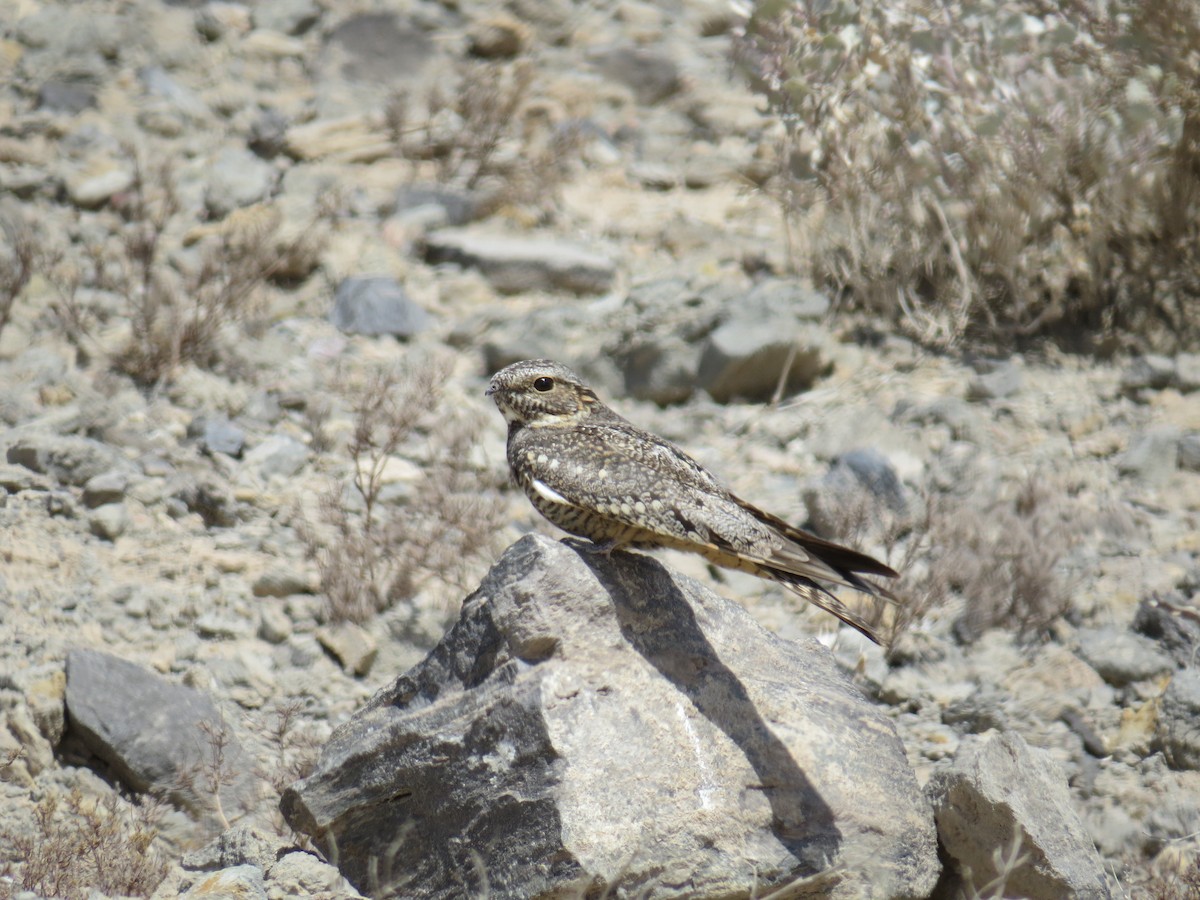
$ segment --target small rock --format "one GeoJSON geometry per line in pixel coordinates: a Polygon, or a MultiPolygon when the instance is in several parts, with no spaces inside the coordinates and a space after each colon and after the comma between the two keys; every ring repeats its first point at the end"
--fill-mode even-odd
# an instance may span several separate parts
{"type": "Polygon", "coordinates": [[[65,180],[65,184],[68,196],[75,205],[84,209],[94,209],[103,205],[114,195],[129,189],[133,185],[134,176],[131,170],[115,162],[106,160],[97,160],[81,170],[68,175],[65,180]]]}
{"type": "Polygon", "coordinates": [[[494,372],[514,362],[526,359],[543,358],[560,358],[572,355],[565,349],[572,334],[586,328],[588,313],[575,306],[567,306],[548,316],[540,310],[490,323],[481,337],[485,371],[494,372]]]}
{"type": "Polygon", "coordinates": [[[431,264],[450,263],[478,269],[495,289],[504,293],[518,293],[542,290],[560,290],[580,294],[602,293],[612,288],[616,275],[616,265],[608,257],[555,238],[501,236],[454,229],[444,229],[427,235],[425,243],[425,260],[431,264]]]}
{"type": "Polygon", "coordinates": [[[338,287],[329,319],[340,330],[347,333],[373,335],[389,334],[402,338],[408,338],[427,330],[432,324],[432,317],[411,299],[400,284],[390,277],[353,277],[344,279],[338,287]]]}
{"type": "Polygon", "coordinates": [[[296,594],[310,594],[315,593],[317,586],[307,569],[300,566],[292,565],[273,568],[260,574],[255,580],[252,586],[252,594],[257,597],[284,597],[296,594]]]}
{"type": "Polygon", "coordinates": [[[115,470],[94,476],[86,482],[82,496],[83,504],[89,508],[94,508],[109,504],[118,503],[124,499],[128,486],[129,479],[126,473],[120,470],[115,470]]]}
{"type": "Polygon", "coordinates": [[[1018,392],[1023,384],[1023,369],[1015,363],[1010,361],[994,367],[973,377],[968,385],[967,396],[969,400],[978,401],[994,400],[1010,396],[1018,392]]]}
{"type": "Polygon", "coordinates": [[[218,837],[202,848],[188,852],[182,857],[181,864],[184,869],[195,871],[212,871],[239,866],[252,866],[266,872],[275,863],[280,852],[288,846],[288,842],[276,835],[270,835],[248,824],[237,824],[221,833],[218,837]]]}
{"type": "Polygon", "coordinates": [[[284,610],[272,604],[265,604],[259,610],[259,625],[257,633],[259,638],[271,644],[282,644],[293,634],[293,626],[291,620],[284,610]]]}
{"type": "Polygon", "coordinates": [[[65,701],[66,675],[64,669],[56,667],[44,669],[25,670],[19,682],[26,702],[38,730],[55,748],[61,743],[65,730],[65,701]]]}
{"type": "Polygon", "coordinates": [[[1150,354],[1134,358],[1121,377],[1121,387],[1128,392],[1135,392],[1145,389],[1160,390],[1170,386],[1175,379],[1176,365],[1174,360],[1166,356],[1150,354]]]}
{"type": "Polygon", "coordinates": [[[292,37],[299,36],[310,30],[320,19],[324,9],[314,0],[256,0],[253,11],[256,27],[272,30],[292,37]]]}
{"type": "Polygon", "coordinates": [[[617,358],[624,381],[624,390],[626,394],[637,399],[654,402],[664,406],[684,402],[694,394],[697,370],[699,366],[700,352],[697,346],[673,335],[648,335],[631,344],[617,358]]]}
{"type": "Polygon", "coordinates": [[[276,157],[286,149],[286,133],[290,120],[280,111],[272,108],[268,108],[261,111],[251,124],[247,144],[252,151],[263,158],[270,159],[276,157]]]}
{"type": "Polygon", "coordinates": [[[346,18],[327,35],[324,53],[327,60],[336,64],[341,77],[349,81],[364,83],[374,86],[392,84],[409,78],[420,71],[433,56],[436,48],[429,34],[391,12],[353,14],[346,18]]]}
{"type": "Polygon", "coordinates": [[[351,622],[344,622],[318,629],[316,636],[322,647],[340,663],[345,671],[357,677],[362,677],[368,674],[378,654],[378,646],[374,638],[360,626],[351,622]]]}
{"type": "Polygon", "coordinates": [[[674,62],[659,52],[638,47],[620,47],[593,53],[589,61],[607,77],[630,88],[639,103],[646,105],[654,105],[667,99],[680,91],[682,84],[678,68],[674,62]]]}
{"type": "Polygon", "coordinates": [[[872,497],[897,513],[903,513],[907,507],[907,498],[904,488],[896,471],[887,457],[882,453],[872,448],[856,448],[836,457],[833,462],[833,468],[850,473],[857,482],[869,491],[872,497]]]}
{"type": "Polygon", "coordinates": [[[229,612],[220,610],[207,610],[195,619],[193,626],[195,633],[206,639],[221,640],[230,640],[249,637],[254,633],[251,624],[243,618],[229,612]]]}
{"type": "Polygon", "coordinates": [[[279,891],[286,897],[319,897],[339,900],[362,897],[359,893],[349,886],[335,867],[318,859],[311,853],[300,851],[286,854],[268,870],[272,891],[279,891]]]}
{"type": "Polygon", "coordinates": [[[235,147],[226,147],[220,151],[208,168],[208,174],[204,197],[207,210],[214,218],[223,218],[236,209],[253,205],[266,199],[271,195],[277,180],[277,173],[274,167],[248,150],[235,147]]]}
{"type": "Polygon", "coordinates": [[[1124,476],[1136,478],[1148,484],[1155,485],[1164,483],[1176,469],[1180,431],[1172,426],[1155,426],[1147,429],[1134,436],[1126,450],[1117,461],[1118,471],[1124,476]]]}
{"type": "Polygon", "coordinates": [[[1200,770],[1200,669],[1190,668],[1177,672],[1172,678],[1160,701],[1157,735],[1157,741],[1170,765],[1177,769],[1200,770]]]}
{"type": "Polygon", "coordinates": [[[1076,636],[1079,643],[1079,655],[1108,683],[1118,687],[1134,682],[1155,678],[1175,668],[1173,660],[1148,638],[1122,629],[1110,628],[1081,629],[1076,636]]]}
{"type": "Polygon", "coordinates": [[[24,466],[34,471],[50,476],[61,484],[75,486],[83,486],[93,477],[115,470],[123,459],[113,448],[93,439],[70,435],[37,434],[20,438],[8,448],[6,461],[24,466]]]}
{"type": "Polygon", "coordinates": [[[52,481],[48,478],[35,472],[23,465],[16,465],[0,464],[0,488],[9,493],[16,493],[29,490],[46,491],[53,487],[52,481]]]}
{"type": "Polygon", "coordinates": [[[220,870],[200,879],[180,896],[194,900],[253,900],[269,900],[265,889],[263,869],[252,865],[241,865],[220,870]]]}
{"type": "Polygon", "coordinates": [[[52,80],[42,84],[37,96],[37,108],[73,114],[97,106],[95,86],[84,82],[52,80]]]}
{"type": "Polygon", "coordinates": [[[174,111],[192,119],[202,119],[208,116],[208,108],[201,98],[189,88],[182,85],[161,66],[153,65],[138,70],[138,78],[147,94],[160,98],[168,103],[174,111]]]}
{"type": "Polygon", "coordinates": [[[784,311],[796,320],[820,322],[827,314],[831,305],[828,296],[793,279],[779,278],[765,278],[754,286],[741,304],[743,309],[756,315],[768,315],[784,311]]]}
{"type": "Polygon", "coordinates": [[[288,128],[285,135],[286,152],[295,159],[309,161],[324,159],[343,163],[367,163],[394,156],[395,148],[391,138],[378,120],[365,114],[334,119],[320,119],[288,128]]]}
{"type": "Polygon", "coordinates": [[[505,13],[495,13],[473,24],[468,31],[468,45],[471,55],[484,59],[510,59],[522,53],[532,40],[532,30],[518,19],[505,13]]]}
{"type": "Polygon", "coordinates": [[[671,191],[681,184],[681,176],[674,168],[664,163],[647,161],[640,161],[630,164],[627,171],[629,178],[648,190],[661,191],[671,191]]]}
{"type": "Polygon", "coordinates": [[[478,217],[484,205],[481,199],[471,192],[440,185],[402,187],[397,191],[393,214],[399,220],[433,227],[458,226],[464,225],[478,217]]]}
{"type": "Polygon", "coordinates": [[[204,449],[211,453],[222,453],[235,458],[241,457],[246,441],[246,434],[243,429],[224,416],[197,416],[188,427],[189,436],[199,438],[204,449]]]}
{"type": "Polygon", "coordinates": [[[1179,468],[1187,471],[1200,472],[1200,433],[1190,433],[1182,436],[1179,441],[1177,451],[1177,461],[1179,468]]]}
{"type": "Polygon", "coordinates": [[[89,527],[91,533],[105,540],[114,541],[126,531],[130,523],[129,514],[125,503],[111,503],[99,507],[93,510],[88,519],[89,527]]]}
{"type": "Polygon", "coordinates": [[[1196,619],[1194,613],[1195,606],[1179,598],[1179,602],[1169,602],[1167,598],[1151,597],[1140,601],[1132,626],[1135,631],[1151,639],[1163,648],[1180,667],[1190,667],[1194,665],[1200,641],[1200,623],[1196,619]]]}
{"type": "Polygon", "coordinates": [[[1200,390],[1200,353],[1180,353],[1176,358],[1176,385],[1182,393],[1189,393],[1200,390]]]}
{"type": "Polygon", "coordinates": [[[283,435],[273,435],[264,439],[261,443],[245,454],[243,462],[245,468],[256,472],[264,482],[274,476],[285,478],[293,476],[303,468],[309,457],[309,450],[306,445],[290,437],[283,435]]]}
{"type": "Polygon", "coordinates": [[[947,896],[963,893],[969,896],[990,884],[1004,884],[1005,895],[1040,900],[1067,897],[1107,900],[1113,895],[1104,866],[1073,807],[1065,776],[1048,752],[1030,748],[1016,732],[964,737],[952,764],[933,775],[926,790],[934,805],[940,841],[957,871],[951,880],[959,890],[948,890],[947,896]]]}
{"type": "Polygon", "coordinates": [[[251,28],[250,10],[243,4],[212,0],[196,11],[195,24],[198,33],[207,40],[216,41],[228,34],[239,35],[247,33],[251,28]]]}

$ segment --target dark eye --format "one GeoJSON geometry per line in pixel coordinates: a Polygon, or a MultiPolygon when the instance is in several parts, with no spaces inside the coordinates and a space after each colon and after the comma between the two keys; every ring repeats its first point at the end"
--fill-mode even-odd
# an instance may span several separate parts
{"type": "Polygon", "coordinates": [[[536,379],[533,383],[535,390],[542,392],[549,392],[554,386],[554,379],[547,376],[543,376],[536,379]]]}

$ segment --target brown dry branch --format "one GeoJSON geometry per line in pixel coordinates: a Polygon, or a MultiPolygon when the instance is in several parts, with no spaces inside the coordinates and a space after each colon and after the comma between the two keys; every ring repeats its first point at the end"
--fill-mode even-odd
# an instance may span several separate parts
{"type": "Polygon", "coordinates": [[[23,292],[36,271],[39,254],[37,245],[32,231],[25,221],[0,221],[0,235],[5,241],[0,247],[0,335],[11,321],[13,309],[18,298],[23,292]]]}
{"type": "Polygon", "coordinates": [[[853,4],[778,3],[761,0],[735,42],[737,59],[778,124],[775,171],[763,186],[779,205],[810,277],[834,291],[840,306],[888,316],[925,343],[945,348],[967,344],[1003,350],[1040,337],[1095,351],[1123,346],[1185,348],[1200,341],[1200,62],[1200,8],[1187,0],[1160,3],[1023,0],[969,0],[960,4],[874,0],[853,4]]]}
{"type": "Polygon", "coordinates": [[[480,422],[461,420],[441,396],[448,369],[426,358],[404,368],[374,372],[362,385],[342,385],[342,391],[353,396],[354,429],[348,450],[354,503],[348,503],[339,482],[321,496],[318,522],[301,521],[301,536],[319,567],[328,620],[362,622],[414,593],[429,578],[453,585],[464,584],[490,556],[499,526],[497,497],[486,478],[469,465],[470,449],[477,439],[480,422]],[[383,502],[389,463],[400,457],[419,460],[420,475],[400,505],[383,502]]]}
{"type": "Polygon", "coordinates": [[[582,141],[579,126],[556,115],[552,105],[539,98],[535,69],[527,62],[469,61],[461,66],[453,94],[448,96],[440,87],[434,87],[418,105],[404,92],[395,93],[388,102],[385,116],[397,156],[416,162],[433,162],[436,181],[474,191],[484,187],[488,205],[534,206],[548,217],[557,203],[558,192],[579,154],[582,141]],[[419,118],[413,110],[422,106],[425,114],[419,118]]]}
{"type": "Polygon", "coordinates": [[[108,895],[149,897],[165,875],[168,868],[156,845],[157,821],[162,809],[152,801],[127,802],[113,793],[100,800],[86,799],[77,787],[65,796],[49,790],[35,806],[32,831],[5,831],[2,841],[12,848],[21,862],[5,864],[0,881],[0,897],[12,896],[15,889],[33,891],[41,896],[80,900],[96,890],[108,895]]]}
{"type": "Polygon", "coordinates": [[[902,602],[894,605],[877,601],[867,618],[885,637],[889,645],[931,612],[946,608],[958,598],[964,610],[953,626],[957,637],[968,644],[993,627],[1010,628],[1025,636],[1041,633],[1072,609],[1070,591],[1058,567],[1078,536],[1079,524],[1064,494],[1046,481],[1032,477],[1017,486],[1013,498],[954,497],[926,492],[905,516],[880,513],[878,502],[863,489],[858,497],[846,497],[836,506],[836,517],[823,524],[832,538],[859,546],[866,537],[883,545],[885,558],[902,576],[892,589],[902,602]]]}

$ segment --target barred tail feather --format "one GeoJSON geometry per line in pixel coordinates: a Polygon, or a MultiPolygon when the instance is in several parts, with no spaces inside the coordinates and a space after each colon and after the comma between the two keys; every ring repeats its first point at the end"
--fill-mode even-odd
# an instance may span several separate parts
{"type": "MultiPolygon", "coordinates": [[[[784,586],[808,602],[830,614],[859,632],[876,644],[883,643],[872,627],[863,619],[851,611],[834,595],[813,581],[784,572],[764,570],[763,574],[784,586]]],[[[891,594],[879,593],[883,590],[864,582],[868,589],[863,592],[872,595],[894,600],[891,594]]]]}

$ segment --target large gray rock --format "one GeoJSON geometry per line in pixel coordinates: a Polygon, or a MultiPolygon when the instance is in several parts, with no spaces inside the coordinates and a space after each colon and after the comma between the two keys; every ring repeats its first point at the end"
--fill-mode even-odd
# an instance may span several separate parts
{"type": "Polygon", "coordinates": [[[1133,682],[1143,681],[1160,676],[1176,668],[1173,661],[1151,638],[1125,630],[1109,627],[1080,629],[1076,636],[1079,646],[1078,655],[1088,663],[1109,684],[1120,687],[1133,682]]]}
{"type": "Polygon", "coordinates": [[[717,401],[723,403],[736,399],[763,401],[771,399],[783,380],[783,393],[790,394],[809,388],[829,364],[824,348],[830,337],[823,329],[812,323],[812,319],[828,306],[825,298],[790,282],[772,280],[757,286],[740,301],[731,304],[721,323],[708,337],[703,346],[698,369],[698,383],[717,401]]]}
{"type": "Polygon", "coordinates": [[[264,161],[248,150],[238,147],[226,147],[219,152],[208,168],[204,198],[208,213],[217,218],[222,218],[236,209],[260,202],[269,197],[278,179],[278,174],[274,166],[264,161]]]}
{"type": "Polygon", "coordinates": [[[406,895],[447,899],[485,891],[495,898],[546,896],[736,896],[814,874],[830,897],[927,897],[939,874],[931,815],[890,721],[858,693],[816,641],[788,642],[760,628],[744,609],[644,556],[616,552],[610,559],[532,534],[513,544],[464,605],[459,622],[425,660],[379,693],[330,739],[313,774],[286,790],[281,806],[291,826],[311,836],[359,890],[387,893],[385,870],[402,879],[406,895]]]}
{"type": "Polygon", "coordinates": [[[109,765],[118,778],[134,790],[164,794],[196,810],[215,809],[218,796],[221,810],[228,816],[253,800],[253,765],[226,724],[222,714],[207,695],[186,686],[170,682],[150,670],[99,650],[75,649],[68,654],[66,665],[66,705],[69,740],[109,765]]]}
{"type": "Polygon", "coordinates": [[[1189,668],[1176,673],[1161,697],[1157,733],[1157,740],[1170,766],[1180,769],[1200,769],[1200,670],[1189,668]]]}
{"type": "Polygon", "coordinates": [[[93,477],[128,465],[117,451],[101,442],[85,437],[44,433],[28,435],[19,439],[7,449],[8,463],[18,464],[53,478],[63,485],[83,486],[93,477]]]}
{"type": "Polygon", "coordinates": [[[477,269],[501,293],[516,293],[540,290],[558,290],[581,294],[603,293],[613,286],[617,267],[609,257],[556,238],[503,236],[458,229],[444,229],[427,235],[425,246],[425,260],[434,264],[448,262],[477,269]]]}
{"type": "Polygon", "coordinates": [[[1042,900],[1062,898],[1108,898],[1112,896],[1103,864],[1071,802],[1065,775],[1047,752],[1030,748],[1019,734],[1008,732],[980,737],[964,737],[952,764],[932,777],[926,789],[934,804],[940,841],[955,870],[942,879],[949,887],[944,896],[975,896],[988,885],[999,886],[997,895],[1042,900]]]}
{"type": "Polygon", "coordinates": [[[388,334],[402,338],[408,338],[428,329],[432,323],[432,317],[411,299],[401,285],[389,276],[363,276],[347,278],[338,287],[329,319],[339,330],[354,334],[379,335],[388,334]]]}

